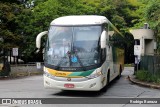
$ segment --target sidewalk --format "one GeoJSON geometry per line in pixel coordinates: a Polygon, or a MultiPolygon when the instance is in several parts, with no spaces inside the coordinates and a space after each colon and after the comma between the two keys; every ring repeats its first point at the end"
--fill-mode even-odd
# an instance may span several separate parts
{"type": "Polygon", "coordinates": [[[128,79],[133,83],[136,84],[147,87],[158,89],[160,89],[160,85],[153,83],[144,82],[137,79],[136,79],[134,75],[130,75],[129,77],[128,75],[128,79]]]}
{"type": "Polygon", "coordinates": [[[142,86],[151,88],[160,89],[160,85],[158,84],[152,83],[141,81],[137,79],[136,78],[134,74],[134,67],[125,67],[123,72],[122,71],[122,75],[124,75],[128,77],[129,81],[130,81],[135,84],[142,86]],[[124,71],[126,73],[123,73],[124,71]]]}

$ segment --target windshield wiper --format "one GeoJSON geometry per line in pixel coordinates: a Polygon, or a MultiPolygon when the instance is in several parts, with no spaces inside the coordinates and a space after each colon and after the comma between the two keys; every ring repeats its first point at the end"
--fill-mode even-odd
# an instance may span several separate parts
{"type": "MultiPolygon", "coordinates": [[[[66,57],[65,55],[64,57],[62,57],[56,66],[56,69],[59,69],[61,62],[62,64],[63,59],[67,58],[66,57]]],[[[69,59],[69,66],[71,66],[71,52],[69,50],[66,54],[68,55],[69,59]]]]}
{"type": "Polygon", "coordinates": [[[58,70],[61,63],[65,57],[62,57],[56,66],[55,69],[58,70]]]}
{"type": "MultiPolygon", "coordinates": [[[[80,65],[83,69],[85,72],[86,70],[86,66],[85,68],[81,61],[79,57],[80,56],[78,56],[76,51],[74,51],[74,54],[77,58],[80,65]]],[[[55,70],[56,68],[58,70],[60,68],[60,64],[61,64],[65,57],[62,57],[56,66],[55,70]]],[[[71,60],[71,53],[72,52],[68,51],[67,54],[69,58],[69,65],[71,66],[72,61],[71,60]]]]}
{"type": "Polygon", "coordinates": [[[85,68],[81,61],[78,55],[77,56],[77,51],[74,51],[74,53],[77,58],[80,65],[83,69],[85,72],[86,70],[86,66],[85,68]]]}

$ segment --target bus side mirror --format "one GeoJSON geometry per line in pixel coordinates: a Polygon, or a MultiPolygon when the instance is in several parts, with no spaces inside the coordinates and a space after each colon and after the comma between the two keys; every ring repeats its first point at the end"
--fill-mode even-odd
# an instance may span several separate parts
{"type": "Polygon", "coordinates": [[[36,38],[36,46],[38,49],[39,50],[41,46],[41,40],[42,36],[46,35],[48,32],[49,31],[44,31],[40,33],[39,33],[36,38]]]}
{"type": "Polygon", "coordinates": [[[107,34],[105,30],[104,30],[101,35],[100,41],[101,49],[107,48],[106,47],[106,43],[107,41],[106,40],[107,36],[106,38],[107,34]]]}

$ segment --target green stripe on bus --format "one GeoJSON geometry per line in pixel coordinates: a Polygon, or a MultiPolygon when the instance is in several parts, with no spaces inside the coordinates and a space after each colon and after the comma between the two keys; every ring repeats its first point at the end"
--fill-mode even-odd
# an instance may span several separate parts
{"type": "Polygon", "coordinates": [[[94,72],[96,70],[94,69],[92,70],[84,71],[74,72],[67,76],[87,76],[94,72]]]}

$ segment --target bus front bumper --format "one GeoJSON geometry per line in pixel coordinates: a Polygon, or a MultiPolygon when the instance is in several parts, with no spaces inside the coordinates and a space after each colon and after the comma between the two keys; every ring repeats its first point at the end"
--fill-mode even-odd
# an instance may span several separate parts
{"type": "Polygon", "coordinates": [[[75,82],[69,81],[68,82],[66,78],[66,81],[58,81],[50,78],[44,75],[44,87],[47,88],[52,88],[64,90],[72,90],[87,91],[98,91],[103,87],[102,82],[102,76],[96,77],[98,78],[89,79],[85,81],[75,82]],[[69,85],[73,85],[70,87],[65,87],[69,85]]]}

